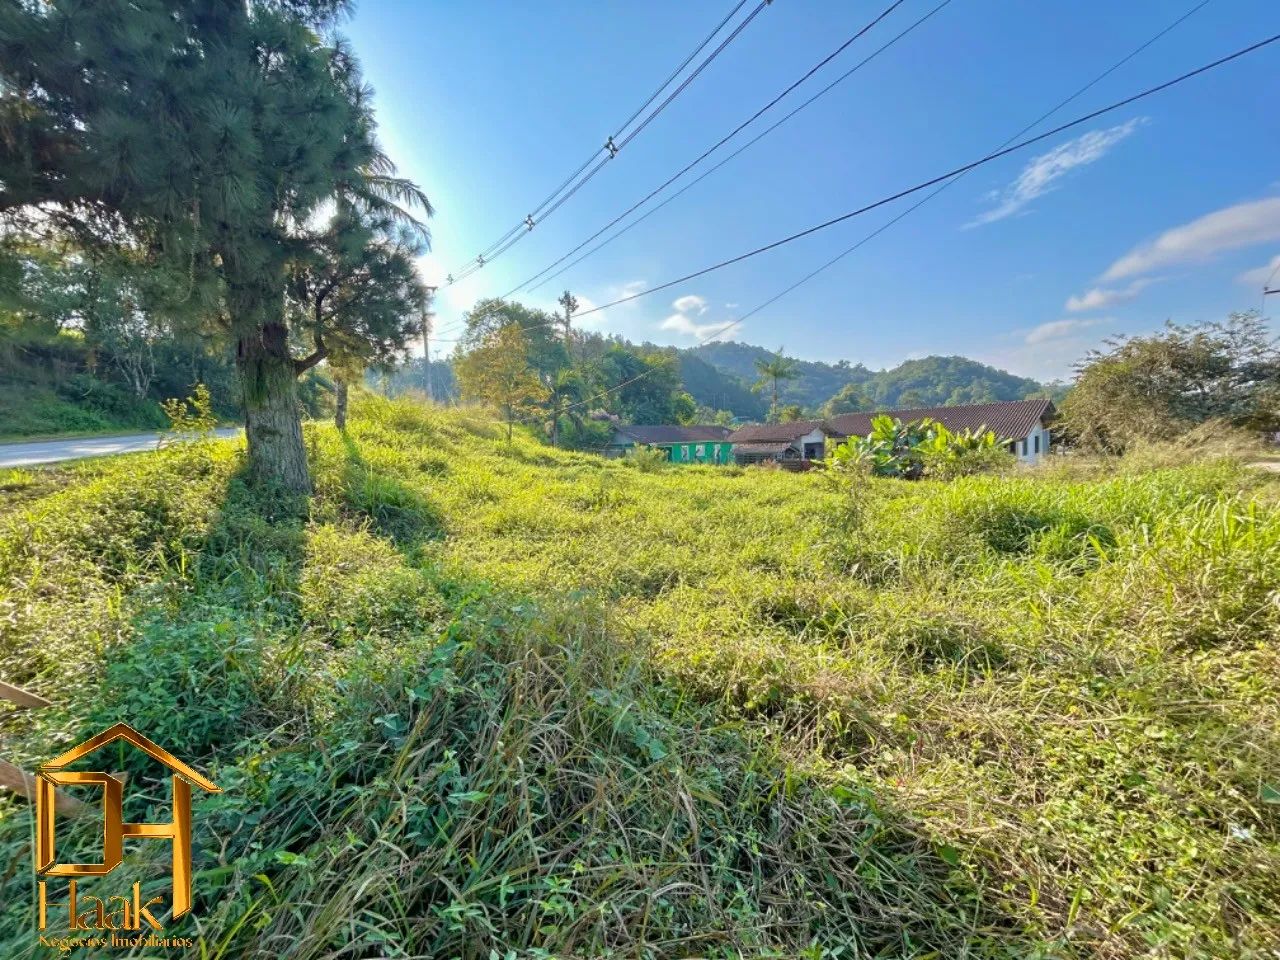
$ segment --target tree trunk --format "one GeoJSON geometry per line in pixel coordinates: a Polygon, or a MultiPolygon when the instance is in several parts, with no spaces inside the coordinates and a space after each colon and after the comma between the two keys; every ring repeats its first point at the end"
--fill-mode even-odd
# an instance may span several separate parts
{"type": "MultiPolygon", "coordinates": [[[[288,346],[287,329],[282,318],[275,317],[245,330],[237,345],[237,362],[246,417],[250,480],[277,485],[291,492],[310,493],[311,487],[296,392],[296,366],[288,346]]],[[[270,309],[270,304],[245,304],[260,313],[270,309]]]]}
{"type": "Polygon", "coordinates": [[[348,385],[345,379],[339,378],[336,382],[335,421],[335,425],[339,431],[345,431],[347,420],[348,396],[348,385]]]}

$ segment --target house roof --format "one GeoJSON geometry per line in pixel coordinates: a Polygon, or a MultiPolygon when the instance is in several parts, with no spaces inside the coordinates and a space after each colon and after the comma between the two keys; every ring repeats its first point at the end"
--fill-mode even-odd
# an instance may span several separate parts
{"type": "Polygon", "coordinates": [[[748,443],[771,442],[792,443],[818,428],[828,435],[836,435],[837,431],[833,430],[827,421],[795,421],[786,423],[768,424],[751,424],[741,427],[732,433],[728,439],[735,444],[748,443]]]}
{"type": "Polygon", "coordinates": [[[730,433],[729,427],[714,425],[631,425],[619,427],[615,443],[624,442],[628,439],[637,443],[657,445],[690,442],[721,441],[726,439],[730,433]]]}
{"type": "Polygon", "coordinates": [[[1017,440],[1024,438],[1047,417],[1056,412],[1049,398],[1035,398],[1029,400],[961,406],[922,408],[847,414],[829,418],[829,424],[844,436],[866,436],[871,430],[871,418],[884,414],[908,422],[927,418],[940,422],[950,430],[978,429],[984,426],[1002,438],[1017,440]]]}

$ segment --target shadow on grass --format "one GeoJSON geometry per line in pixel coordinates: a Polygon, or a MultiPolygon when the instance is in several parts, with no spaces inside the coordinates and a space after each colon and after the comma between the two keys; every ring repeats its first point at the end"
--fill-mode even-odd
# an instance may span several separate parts
{"type": "MultiPolygon", "coordinates": [[[[440,621],[384,644],[355,644],[344,650],[313,650],[296,614],[307,546],[306,501],[251,486],[233,474],[190,573],[177,578],[136,623],[133,638],[110,649],[102,697],[85,727],[123,719],[215,778],[225,792],[196,799],[196,910],[206,942],[227,957],[382,956],[388,943],[404,954],[477,958],[522,949],[533,955],[659,957],[712,956],[1033,956],[1035,948],[924,832],[871,790],[831,792],[796,770],[759,733],[722,722],[714,710],[689,705],[609,634],[603,608],[456,576],[442,593],[459,599],[440,621]],[[315,712],[306,706],[316,684],[330,685],[315,712]]],[[[443,529],[440,515],[415,492],[371,469],[347,439],[344,503],[393,546],[406,547],[443,529]]],[[[141,767],[143,817],[164,823],[166,790],[141,767]]],[[[162,855],[147,863],[144,895],[169,897],[162,855]]],[[[0,932],[0,956],[21,956],[31,942],[0,932]]],[[[24,830],[0,829],[0,849],[25,843],[24,830]]],[[[173,926],[175,935],[195,935],[189,919],[173,926]]]]}
{"type": "Polygon", "coordinates": [[[343,433],[342,438],[346,459],[343,475],[346,508],[355,515],[367,520],[375,534],[390,540],[399,547],[409,547],[426,540],[443,538],[445,529],[443,519],[436,507],[417,490],[389,475],[378,471],[367,464],[358,445],[350,435],[343,433]]]}

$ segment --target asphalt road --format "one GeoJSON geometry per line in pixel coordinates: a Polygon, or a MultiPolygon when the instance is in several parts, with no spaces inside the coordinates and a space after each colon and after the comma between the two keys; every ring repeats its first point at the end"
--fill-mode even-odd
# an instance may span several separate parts
{"type": "MultiPolygon", "coordinates": [[[[157,432],[122,436],[11,443],[0,444],[0,468],[20,467],[93,457],[155,450],[160,436],[157,432]]],[[[219,428],[214,434],[221,438],[232,438],[240,432],[239,428],[219,428]]]]}

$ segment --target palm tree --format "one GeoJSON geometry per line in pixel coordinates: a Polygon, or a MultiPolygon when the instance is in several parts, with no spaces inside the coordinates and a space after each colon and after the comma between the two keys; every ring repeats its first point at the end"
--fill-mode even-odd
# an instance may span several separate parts
{"type": "Polygon", "coordinates": [[[783,355],[781,346],[777,353],[770,359],[755,359],[754,364],[760,378],[752,389],[757,392],[771,385],[772,393],[771,415],[777,413],[779,397],[779,384],[784,381],[798,378],[797,362],[783,355]]]}
{"type": "Polygon", "coordinates": [[[548,393],[547,405],[551,418],[551,441],[553,447],[558,447],[560,422],[566,416],[581,430],[582,419],[576,412],[576,405],[584,399],[586,392],[586,386],[580,374],[572,369],[558,371],[553,377],[546,377],[548,393]]]}

